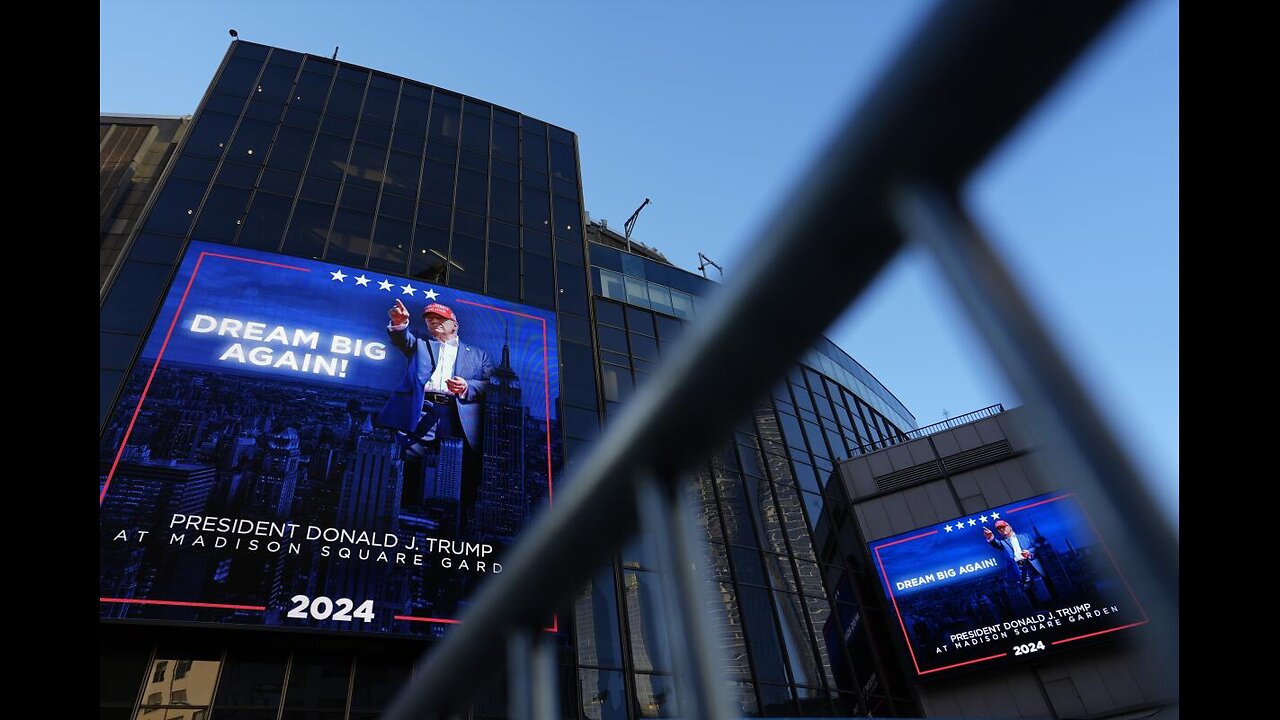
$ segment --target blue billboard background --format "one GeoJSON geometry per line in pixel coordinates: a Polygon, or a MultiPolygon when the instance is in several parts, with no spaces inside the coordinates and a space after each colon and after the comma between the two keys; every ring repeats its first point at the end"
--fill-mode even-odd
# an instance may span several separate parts
{"type": "Polygon", "coordinates": [[[1073,493],[1049,493],[880,540],[869,545],[878,576],[917,677],[932,678],[960,670],[1041,656],[1091,638],[1103,638],[1147,622],[1143,611],[1073,493]],[[997,524],[1008,524],[1013,538],[997,529],[997,524]],[[989,540],[983,529],[993,532],[989,540]]]}
{"type": "Polygon", "coordinates": [[[436,634],[456,617],[478,584],[500,571],[504,552],[536,510],[550,501],[562,460],[558,412],[559,380],[555,316],[551,311],[400,277],[246,249],[192,242],[102,438],[100,487],[101,611],[104,617],[220,622],[411,634],[436,634]],[[387,312],[397,298],[410,309],[410,333],[429,337],[420,311],[431,302],[452,308],[466,352],[488,356],[486,392],[471,400],[478,433],[446,432],[413,448],[413,439],[380,423],[380,414],[412,361],[389,339],[387,312]]]}

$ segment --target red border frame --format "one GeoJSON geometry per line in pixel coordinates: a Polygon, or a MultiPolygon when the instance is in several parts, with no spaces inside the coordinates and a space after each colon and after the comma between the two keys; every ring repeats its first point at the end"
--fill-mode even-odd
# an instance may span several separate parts
{"type": "MultiPolygon", "coordinates": [[[[102,505],[157,370],[161,363],[179,317],[205,258],[212,257],[295,270],[310,273],[311,269],[239,256],[207,251],[201,251],[171,321],[162,344],[122,439],[100,494],[100,507],[102,505]]],[[[541,317],[458,298],[458,302],[495,311],[507,313],[539,321],[542,327],[544,371],[544,398],[547,456],[547,473],[548,507],[553,503],[553,485],[550,414],[549,370],[549,357],[546,319],[541,317]]],[[[237,605],[168,600],[108,598],[99,597],[100,603],[119,603],[251,610],[265,612],[267,608],[263,606],[237,605]]],[[[417,622],[430,622],[444,624],[457,624],[462,621],[456,619],[395,615],[392,619],[417,622]]],[[[542,629],[551,632],[558,632],[558,616],[554,616],[551,627],[542,629]]]]}
{"type": "MultiPolygon", "coordinates": [[[[904,641],[918,677],[958,667],[987,661],[1008,656],[1008,651],[994,655],[921,671],[909,636],[902,618],[880,554],[881,549],[936,534],[938,530],[933,530],[879,545],[873,548],[883,581],[883,585],[890,598],[903,633],[904,641]]],[[[1053,641],[1049,645],[1058,645],[1074,641],[1143,625],[1149,621],[1136,596],[1115,561],[1114,557],[1082,504],[1077,499],[1077,505],[1109,558],[1117,575],[1121,580],[1143,618],[1141,621],[1121,626],[1053,641]]],[[[1054,497],[1005,510],[1005,514],[1010,514],[1063,499],[1076,497],[1076,493],[1066,493],[1054,497]]]]}

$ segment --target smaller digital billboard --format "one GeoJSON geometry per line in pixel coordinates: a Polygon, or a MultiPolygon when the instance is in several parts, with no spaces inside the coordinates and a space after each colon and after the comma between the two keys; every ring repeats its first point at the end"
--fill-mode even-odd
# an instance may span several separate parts
{"type": "Polygon", "coordinates": [[[904,640],[917,678],[929,679],[965,669],[1016,661],[1072,646],[1079,641],[1111,635],[1147,623],[1144,612],[1075,494],[1060,492],[1041,495],[879,540],[868,545],[878,574],[904,640]]]}

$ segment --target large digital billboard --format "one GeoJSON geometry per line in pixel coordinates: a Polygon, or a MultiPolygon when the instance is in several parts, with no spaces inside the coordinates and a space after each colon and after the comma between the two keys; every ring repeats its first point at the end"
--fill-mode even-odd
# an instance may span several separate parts
{"type": "Polygon", "coordinates": [[[558,410],[559,383],[556,323],[552,312],[504,300],[370,271],[234,247],[191,242],[101,441],[100,516],[101,616],[434,636],[455,621],[478,584],[501,571],[505,551],[538,508],[550,503],[562,459],[558,410]]]}
{"type": "Polygon", "coordinates": [[[1090,638],[1102,637],[1147,623],[1146,616],[1074,493],[1049,493],[876,541],[868,546],[917,676],[924,680],[964,669],[1036,657],[1090,638]]]}

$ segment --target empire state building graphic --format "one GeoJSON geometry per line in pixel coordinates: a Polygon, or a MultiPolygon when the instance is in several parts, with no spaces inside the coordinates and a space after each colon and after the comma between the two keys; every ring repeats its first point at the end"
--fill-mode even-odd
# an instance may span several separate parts
{"type": "Polygon", "coordinates": [[[512,539],[523,524],[528,512],[524,480],[524,409],[520,379],[510,363],[509,333],[505,333],[500,364],[492,370],[485,401],[484,424],[483,479],[476,508],[477,528],[480,534],[496,539],[512,539]]]}

